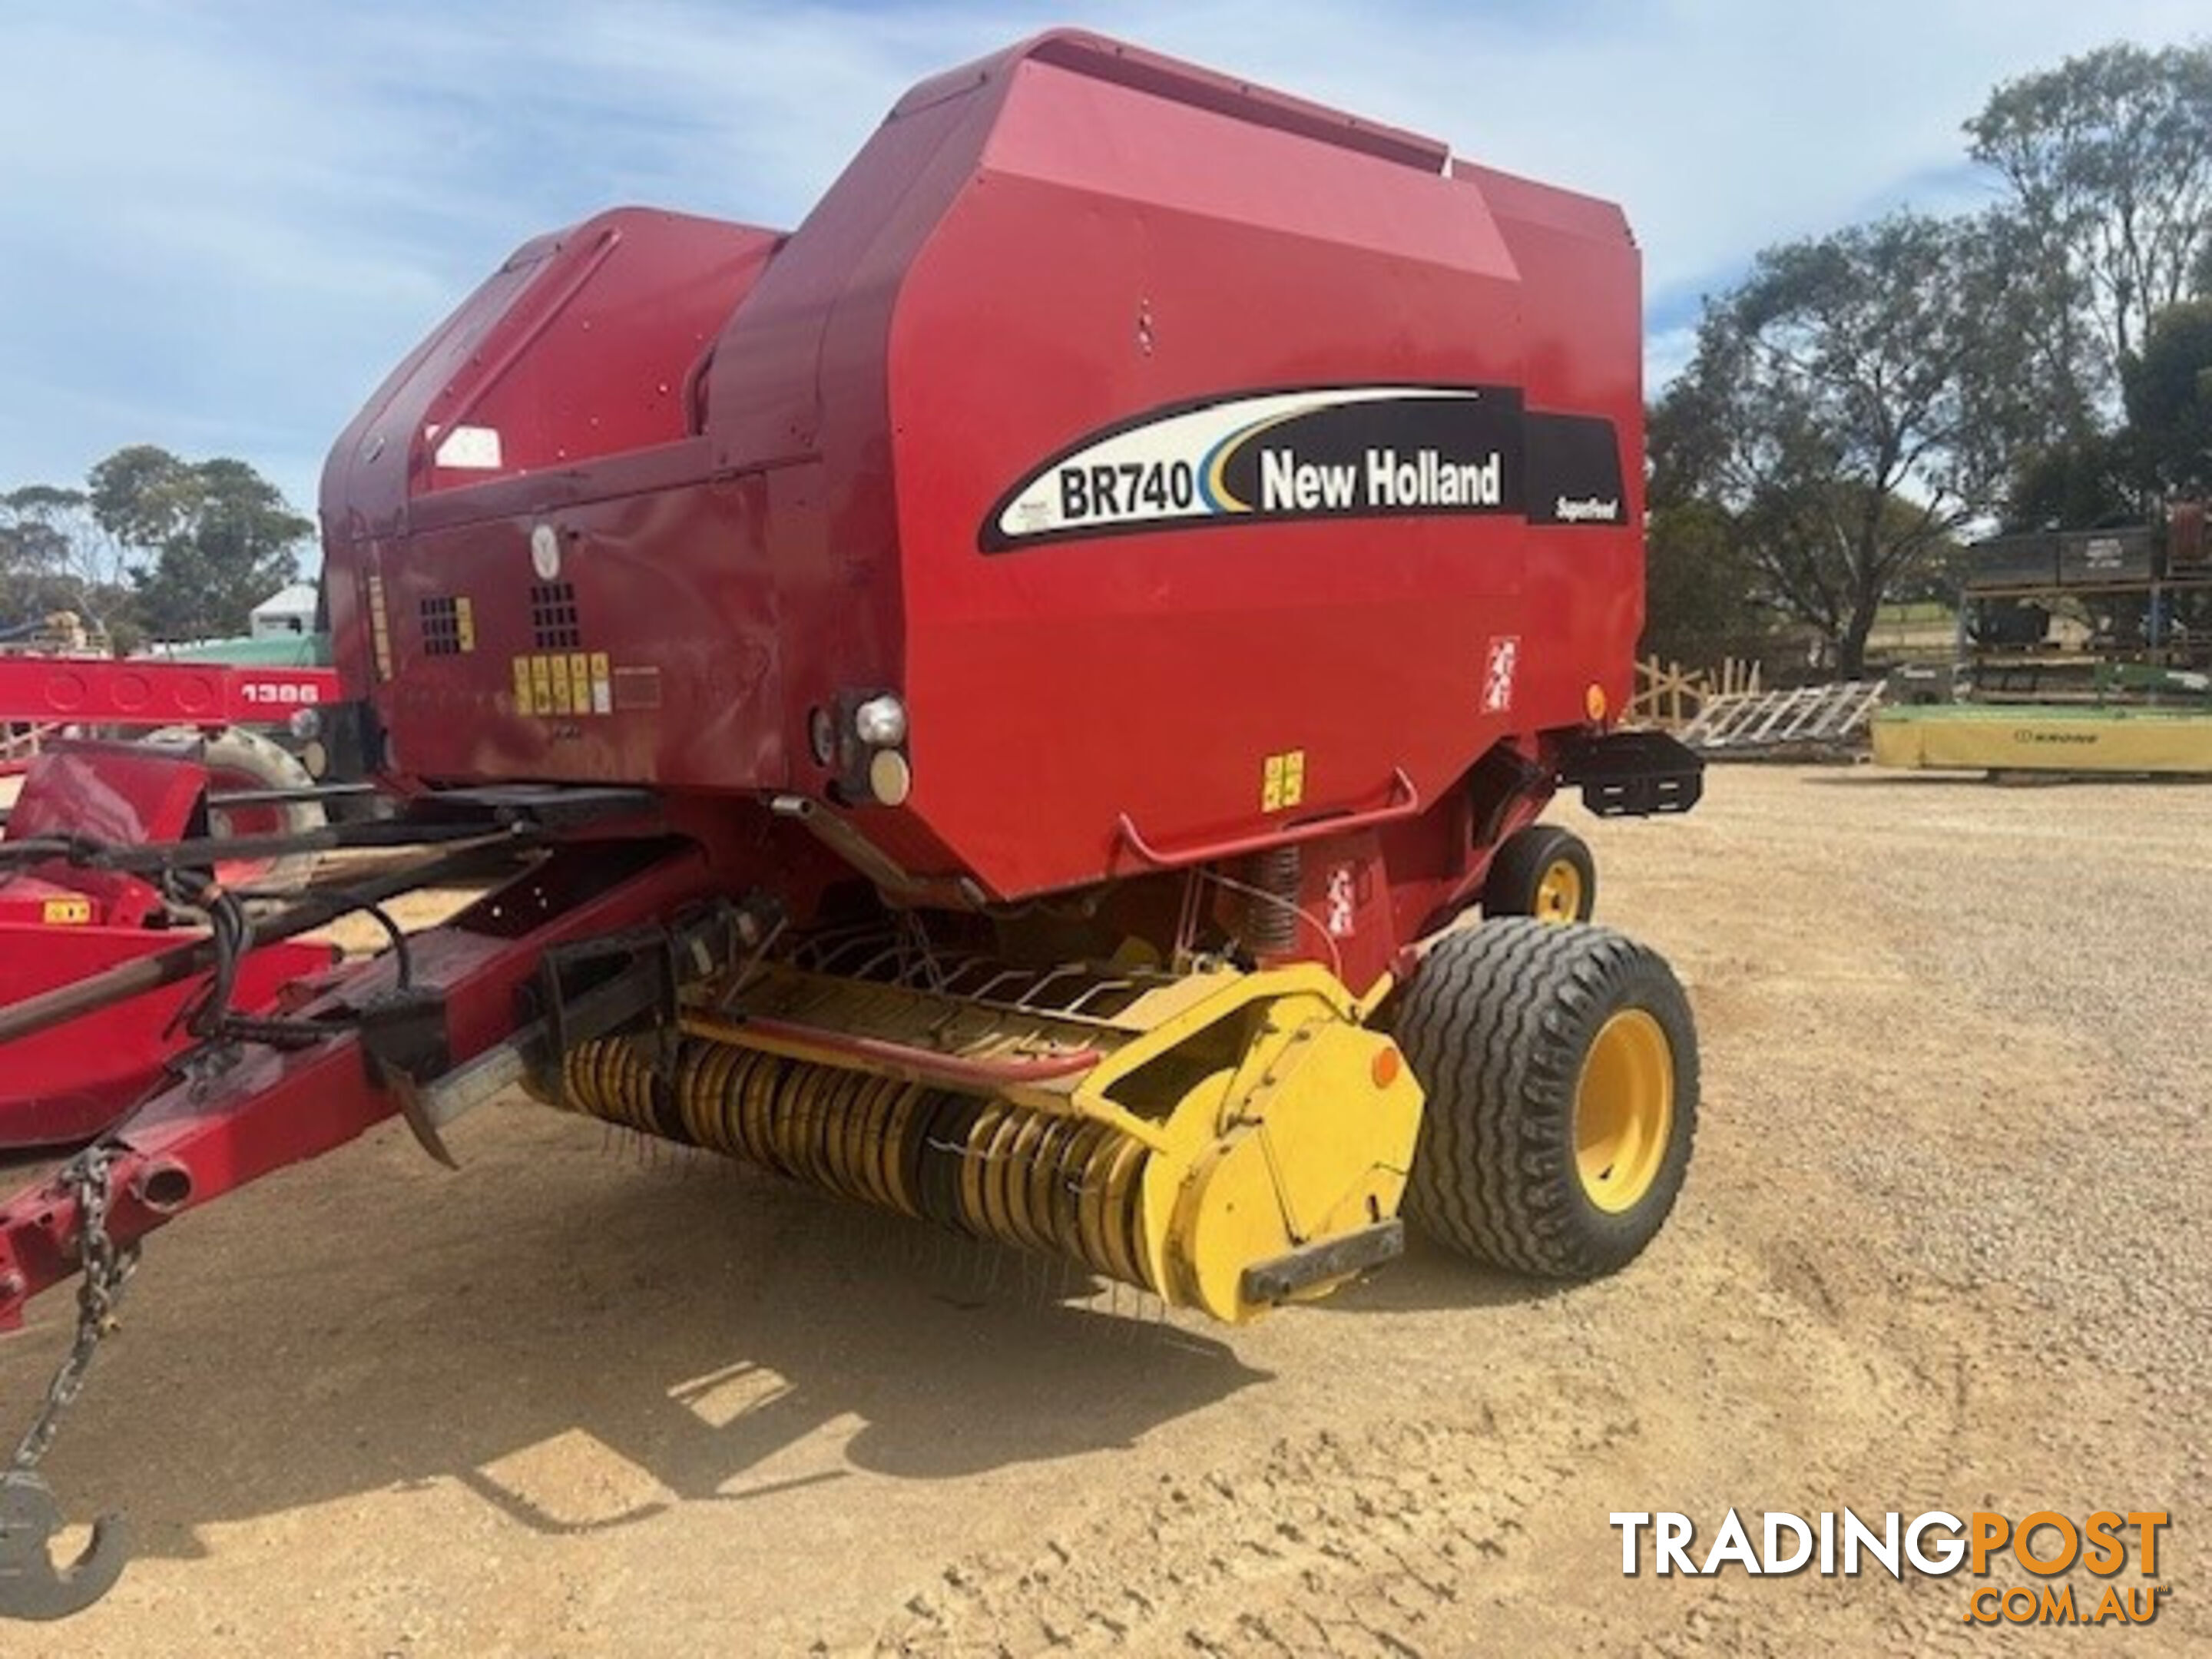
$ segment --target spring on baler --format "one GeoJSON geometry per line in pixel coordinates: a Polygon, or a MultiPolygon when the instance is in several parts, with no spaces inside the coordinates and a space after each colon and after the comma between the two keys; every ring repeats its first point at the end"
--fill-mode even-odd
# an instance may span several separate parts
{"type": "Polygon", "coordinates": [[[1302,848],[1295,844],[1253,854],[1245,862],[1242,933],[1244,944],[1255,953],[1264,956],[1291,951],[1297,945],[1300,918],[1298,906],[1303,874],[1302,848]]]}
{"type": "Polygon", "coordinates": [[[1148,1147],[1118,1128],[1093,1118],[1044,1112],[999,1099],[965,1095],[721,1042],[686,1038],[664,1076],[651,1039],[618,1037],[580,1043],[564,1060],[562,1105],[606,1121],[734,1158],[854,1200],[1012,1246],[1060,1257],[1106,1277],[1158,1291],[1142,1238],[1141,1193],[1148,1147]]]}

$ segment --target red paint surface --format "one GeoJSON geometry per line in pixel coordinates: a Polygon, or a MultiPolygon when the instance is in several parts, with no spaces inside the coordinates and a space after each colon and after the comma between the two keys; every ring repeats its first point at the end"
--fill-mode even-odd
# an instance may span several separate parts
{"type": "Polygon", "coordinates": [[[1070,888],[1141,868],[1116,828],[1125,817],[1158,847],[1203,846],[1265,834],[1285,820],[1261,808],[1264,757],[1305,751],[1304,816],[1372,806],[1401,770],[1431,808],[1427,865],[1457,863],[1440,892],[1465,890],[1480,849],[1443,849],[1460,780],[1492,744],[1579,729],[1592,684],[1624,707],[1641,606],[1641,404],[1638,255],[1617,208],[1443,159],[1443,147],[1087,36],[1053,34],[916,88],[791,236],[628,209],[529,245],[432,337],[338,441],[323,483],[339,664],[388,723],[397,770],[428,781],[617,781],[728,799],[827,789],[805,741],[807,711],[856,688],[896,688],[912,710],[912,798],[858,815],[870,838],[918,873],[969,874],[1000,897],[1070,888]],[[984,556],[977,534],[1001,495],[1053,453],[1148,408],[1264,387],[1397,382],[1522,387],[1530,408],[1607,417],[1618,430],[1627,522],[1613,527],[1441,516],[1160,530],[984,556]],[[532,534],[548,527],[576,601],[581,641],[647,691],[604,715],[532,716],[514,706],[512,659],[533,652],[532,534]],[[445,410],[489,422],[521,420],[501,476],[471,479],[431,464],[445,410]],[[435,655],[424,647],[422,602],[465,592],[473,600],[477,649],[435,655]],[[1486,641],[1521,641],[1510,709],[1481,708],[1486,641]],[[375,678],[362,607],[374,574],[385,589],[397,672],[375,678]]]}
{"type": "MultiPolygon", "coordinates": [[[[15,843],[50,836],[80,836],[110,846],[136,847],[181,840],[190,830],[208,786],[208,772],[197,760],[180,751],[121,743],[71,742],[56,745],[33,760],[6,823],[6,839],[15,843]]],[[[149,883],[132,874],[76,866],[55,859],[11,875],[0,871],[0,919],[37,920],[28,907],[61,890],[79,894],[93,901],[98,922],[118,927],[135,926],[162,913],[161,896],[149,883]]]]}
{"type": "MultiPolygon", "coordinates": [[[[0,1045],[0,1152],[76,1144],[93,1137],[161,1080],[163,1065],[191,1040],[167,1028],[205,983],[202,978],[153,991],[58,1028],[0,1045]]],[[[191,932],[136,927],[52,926],[0,921],[0,1006],[80,981],[110,968],[193,939],[191,932]]],[[[267,1013],[284,987],[331,967],[337,953],[329,946],[287,941],[255,951],[241,963],[233,1004],[242,1013],[267,1013]]]]}
{"type": "Polygon", "coordinates": [[[308,668],[245,667],[136,659],[0,657],[0,720],[136,726],[264,724],[281,720],[295,709],[337,701],[340,679],[334,670],[308,668]]]}

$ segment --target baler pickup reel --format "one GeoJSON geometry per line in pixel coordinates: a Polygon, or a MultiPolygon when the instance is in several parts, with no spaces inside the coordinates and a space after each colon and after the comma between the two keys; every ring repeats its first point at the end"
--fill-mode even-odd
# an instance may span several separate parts
{"type": "Polygon", "coordinates": [[[823,942],[739,979],[709,979],[684,998],[673,1055],[654,1038],[614,1036],[575,1046],[564,1058],[559,1100],[571,1109],[813,1183],[852,1200],[1049,1257],[1233,1323],[1388,1259],[1402,1248],[1397,1211],[1419,1121],[1420,1093],[1389,1037],[1362,1027],[1365,1010],[1326,970],[1309,965],[1251,973],[1218,969],[1181,975],[1072,964],[1039,969],[937,954],[889,936],[823,942]]]}
{"type": "Polygon", "coordinates": [[[450,1164],[442,1130],[514,1085],[551,1104],[678,1145],[726,1156],[853,1200],[1062,1262],[1232,1323],[1334,1285],[1401,1252],[1398,1208],[1419,1125],[1421,1095],[1390,1038],[1362,1026],[1367,1011],[1328,972],[1310,964],[1247,973],[1218,964],[1184,974],[1075,963],[1030,967],[934,949],[920,927],[813,936],[783,951],[781,908],[760,897],[705,905],[674,923],[547,949],[522,994],[524,1018],[514,1035],[460,1064],[434,1070],[371,1034],[373,1061],[424,1149],[450,1164]]]}

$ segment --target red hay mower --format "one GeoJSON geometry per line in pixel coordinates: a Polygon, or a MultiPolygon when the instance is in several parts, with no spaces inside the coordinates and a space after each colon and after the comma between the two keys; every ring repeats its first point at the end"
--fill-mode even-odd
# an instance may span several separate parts
{"type": "MultiPolygon", "coordinates": [[[[21,793],[6,813],[0,860],[0,1007],[60,991],[176,943],[175,924],[191,925],[159,882],[174,843],[220,838],[225,845],[208,867],[230,888],[286,892],[297,889],[313,866],[313,832],[323,823],[325,791],[302,764],[254,729],[337,702],[340,689],[334,672],[307,668],[245,668],[155,659],[0,656],[0,720],[40,740],[22,744],[21,793]],[[44,735],[88,731],[137,734],[130,742],[44,735]]],[[[97,1134],[162,1078],[164,1065],[192,1042],[179,1018],[193,987],[183,981],[99,1007],[83,1021],[40,1031],[0,1048],[0,1152],[79,1144],[97,1134]]],[[[252,952],[241,963],[232,997],[242,1010],[269,1009],[285,986],[331,963],[334,953],[322,946],[291,942],[252,952]]]]}
{"type": "Polygon", "coordinates": [[[1534,821],[1563,786],[1602,815],[1687,811],[1699,765],[1668,738],[1618,729],[1643,611],[1639,259],[1618,208],[1452,158],[1444,145],[1090,35],[1053,33],[915,87],[794,232],[625,208],[527,244],[380,386],[330,454],[321,504],[339,692],[321,716],[362,742],[403,810],[390,821],[251,835],[212,822],[223,789],[192,753],[86,744],[42,759],[0,843],[1,1139],[91,1138],[58,1175],[0,1206],[0,1324],[52,1285],[79,1280],[78,1341],[0,1488],[0,1613],[58,1617],[105,1593],[124,1556],[111,1527],[66,1569],[46,1553],[59,1516],[35,1468],[148,1234],[184,1212],[398,1116],[441,1158],[445,1127],[505,1089],[1123,1283],[1232,1324],[1325,1292],[1399,1253],[1405,1214],[1450,1247],[1522,1272],[1577,1279],[1622,1267],[1657,1233],[1682,1183],[1698,1099],[1695,1037],[1682,990],[1658,956],[1588,921],[1595,875],[1577,838],[1534,821]],[[458,884],[483,894],[449,921],[349,963],[305,940],[337,915],[458,884]],[[228,863],[367,848],[295,896],[256,903],[228,863]]]}

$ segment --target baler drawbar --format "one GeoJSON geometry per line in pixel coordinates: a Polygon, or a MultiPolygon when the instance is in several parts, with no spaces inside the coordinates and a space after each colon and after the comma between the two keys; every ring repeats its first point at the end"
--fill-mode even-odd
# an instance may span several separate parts
{"type": "MultiPolygon", "coordinates": [[[[160,939],[100,971],[0,1006],[0,1065],[156,994],[183,1046],[58,1174],[0,1206],[0,1326],[44,1289],[79,1280],[76,1342],[0,1486],[0,1613],[58,1618],[106,1593],[125,1552],[109,1522],[73,1567],[49,1559],[59,1510],[36,1471],[149,1232],[186,1210],[398,1116],[434,1158],[457,1117],[509,1091],[1111,1280],[1232,1325],[1333,1290],[1399,1254],[1406,1217],[1465,1255],[1567,1279],[1622,1267],[1660,1231],[1683,1181],[1698,1101],[1696,1040],[1683,991],[1657,955],[1590,921],[1596,871],[1581,839],[1538,818],[1562,787],[1602,816],[1688,811],[1698,763],[1663,736],[1619,730],[1643,608],[1638,261],[1617,208],[1453,159],[1443,145],[1091,35],[1056,32],[916,87],[794,232],[621,209],[523,247],[392,374],[334,447],[322,483],[325,575],[343,703],[323,710],[400,804],[392,819],[268,837],[124,833],[96,815],[0,840],[0,872],[58,892],[130,881],[160,939]],[[389,947],[366,961],[285,957],[278,985],[246,977],[349,911],[381,920],[389,947]],[[307,892],[273,900],[225,883],[228,859],[330,854],[307,892]],[[471,893],[448,920],[410,934],[386,909],[403,893],[471,893]]],[[[192,799],[193,758],[88,747],[46,759],[161,799],[192,799]]]]}

